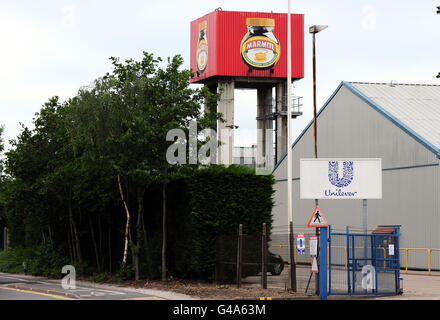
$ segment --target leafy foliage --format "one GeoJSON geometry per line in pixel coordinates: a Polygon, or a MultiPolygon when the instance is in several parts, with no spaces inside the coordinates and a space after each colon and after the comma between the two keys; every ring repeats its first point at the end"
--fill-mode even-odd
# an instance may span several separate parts
{"type": "Polygon", "coordinates": [[[0,272],[20,273],[24,272],[29,261],[32,256],[33,248],[28,248],[16,247],[14,248],[10,248],[6,250],[0,252],[0,272]]]}
{"type": "MultiPolygon", "coordinates": [[[[191,71],[182,68],[183,60],[179,55],[165,61],[145,52],[140,61],[111,58],[113,71],[94,81],[88,88],[81,88],[76,96],[63,102],[55,95],[44,104],[33,120],[34,128],[24,126],[16,139],[10,141],[11,149],[6,152],[0,180],[0,227],[8,226],[11,249],[0,254],[0,270],[19,272],[24,269],[32,274],[60,277],[63,264],[74,264],[78,274],[87,273],[99,282],[112,278],[122,281],[140,277],[158,278],[166,272],[176,276],[209,278],[212,273],[216,236],[225,232],[236,232],[239,223],[243,223],[248,232],[259,234],[262,222],[271,223],[272,193],[272,177],[256,176],[252,170],[234,166],[228,168],[213,166],[202,169],[201,164],[171,165],[166,161],[166,151],[173,142],[166,140],[169,129],[181,129],[188,135],[190,122],[197,121],[197,131],[215,127],[221,116],[215,109],[220,95],[211,93],[207,88],[192,88],[189,82],[191,71]],[[202,104],[211,112],[202,113],[202,104]]],[[[198,146],[207,141],[199,137],[198,146]]],[[[0,153],[4,147],[0,138],[0,153]]]]}
{"type": "Polygon", "coordinates": [[[274,180],[272,176],[255,175],[254,170],[238,166],[232,166],[227,168],[220,166],[213,166],[203,170],[197,171],[191,179],[191,183],[188,183],[191,211],[193,252],[192,267],[198,276],[211,277],[215,259],[216,240],[221,235],[238,233],[239,224],[243,224],[244,233],[260,237],[262,230],[262,224],[265,222],[269,231],[272,225],[273,189],[274,180]]]}
{"type": "Polygon", "coordinates": [[[28,263],[28,272],[32,275],[38,276],[42,275],[43,276],[55,278],[59,278],[62,276],[61,271],[63,266],[69,264],[69,260],[63,251],[60,247],[56,247],[52,242],[50,242],[44,245],[41,245],[36,249],[28,263]]]}
{"type": "MultiPolygon", "coordinates": [[[[255,175],[254,170],[234,165],[227,167],[216,165],[212,165],[203,169],[197,170],[185,170],[172,177],[169,184],[168,195],[170,200],[168,226],[169,237],[167,243],[169,253],[167,261],[168,271],[174,277],[184,277],[212,280],[216,256],[217,239],[222,235],[230,235],[235,239],[238,233],[239,224],[243,224],[244,232],[255,237],[261,236],[262,228],[262,223],[266,222],[268,231],[272,224],[273,192],[273,176],[265,176],[255,175]]],[[[154,201],[156,195],[160,193],[160,187],[151,188],[146,200],[150,205],[150,217],[151,237],[149,241],[153,248],[159,246],[161,240],[160,235],[152,232],[160,222],[160,204],[154,201]]],[[[160,252],[152,250],[153,265],[159,265],[160,252]]],[[[154,278],[158,276],[158,270],[153,269],[147,277],[154,278]]]]}
{"type": "Polygon", "coordinates": [[[21,247],[13,247],[0,252],[0,272],[21,273],[23,272],[38,276],[44,276],[54,278],[60,278],[62,274],[61,273],[62,267],[69,262],[67,257],[61,248],[56,246],[52,242],[36,247],[25,248],[21,247]]]}

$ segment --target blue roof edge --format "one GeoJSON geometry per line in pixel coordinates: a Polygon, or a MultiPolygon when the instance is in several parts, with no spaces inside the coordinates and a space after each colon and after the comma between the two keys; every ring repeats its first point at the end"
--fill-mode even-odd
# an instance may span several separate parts
{"type": "Polygon", "coordinates": [[[351,83],[347,82],[343,82],[343,85],[348,88],[351,92],[360,98],[369,105],[379,112],[405,132],[408,134],[425,147],[430,151],[435,154],[438,159],[440,159],[440,149],[436,147],[413,130],[402,122],[397,118],[385,110],[383,108],[368,97],[364,95],[361,91],[355,88],[351,83]]]}
{"type": "MultiPolygon", "coordinates": [[[[342,81],[334,92],[319,111],[317,114],[317,118],[319,116],[338,92],[343,85],[348,89],[354,94],[360,98],[369,105],[379,112],[405,132],[411,136],[429,150],[435,154],[438,159],[440,159],[440,150],[407,126],[395,117],[385,110],[372,100],[366,96],[360,91],[354,87],[350,82],[342,81]]],[[[293,148],[298,142],[313,123],[312,119],[309,123],[297,138],[292,145],[291,148],[293,148]]],[[[279,161],[278,161],[273,170],[272,173],[278,168],[287,155],[287,151],[279,161]]]]}

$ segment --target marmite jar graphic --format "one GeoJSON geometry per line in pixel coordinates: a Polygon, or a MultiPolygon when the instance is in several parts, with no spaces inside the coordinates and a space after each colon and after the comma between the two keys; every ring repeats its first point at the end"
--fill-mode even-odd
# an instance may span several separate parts
{"type": "Polygon", "coordinates": [[[273,68],[279,60],[280,56],[280,47],[278,39],[273,32],[275,25],[275,19],[259,18],[247,18],[246,21],[248,31],[241,42],[241,55],[243,60],[250,68],[258,70],[264,70],[273,68]]]}
{"type": "Polygon", "coordinates": [[[203,73],[204,72],[207,66],[208,60],[208,52],[207,31],[207,21],[204,21],[199,24],[199,40],[198,40],[196,57],[198,72],[203,73]]]}

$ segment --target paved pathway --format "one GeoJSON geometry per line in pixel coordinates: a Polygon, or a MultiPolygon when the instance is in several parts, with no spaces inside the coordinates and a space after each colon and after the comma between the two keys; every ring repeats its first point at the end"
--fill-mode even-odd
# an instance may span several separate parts
{"type": "Polygon", "coordinates": [[[404,271],[400,274],[403,279],[403,289],[404,293],[400,296],[388,297],[376,298],[378,299],[409,300],[440,300],[440,272],[432,272],[430,276],[427,271],[408,271],[407,275],[404,271]]]}
{"type": "Polygon", "coordinates": [[[76,288],[67,290],[62,288],[61,284],[61,280],[51,280],[41,277],[35,277],[24,275],[17,275],[5,273],[0,273],[0,300],[50,300],[54,299],[89,300],[181,300],[189,300],[193,298],[187,296],[164,291],[141,289],[98,284],[92,282],[80,281],[76,281],[76,288]]]}
{"type": "MultiPolygon", "coordinates": [[[[402,300],[440,300],[440,272],[433,272],[429,276],[427,271],[408,271],[407,275],[403,269],[401,272],[401,277],[403,280],[403,295],[394,296],[376,297],[375,299],[402,300]]],[[[280,276],[272,276],[268,274],[268,288],[276,288],[285,289],[288,285],[288,268],[286,268],[280,276]]],[[[310,266],[299,266],[297,269],[297,280],[298,292],[304,292],[307,285],[310,274],[310,266]]],[[[242,281],[243,285],[251,287],[261,287],[261,276],[246,277],[242,281]]],[[[314,275],[309,283],[309,287],[307,293],[311,295],[314,291],[314,275]]],[[[331,299],[343,299],[348,298],[345,296],[331,296],[331,299]]],[[[342,269],[339,276],[344,276],[347,274],[342,269]]],[[[374,298],[370,296],[368,299],[374,298]]]]}

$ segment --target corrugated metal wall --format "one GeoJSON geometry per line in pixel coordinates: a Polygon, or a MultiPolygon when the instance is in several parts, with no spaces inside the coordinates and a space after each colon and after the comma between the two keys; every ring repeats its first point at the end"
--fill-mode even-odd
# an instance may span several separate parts
{"type": "MultiPolygon", "coordinates": [[[[440,187],[440,172],[439,161],[434,154],[352,93],[343,85],[318,118],[318,157],[382,158],[383,178],[383,200],[368,200],[368,228],[372,229],[381,224],[402,224],[401,247],[440,248],[440,207],[439,203],[440,187]]],[[[293,148],[293,221],[296,226],[306,225],[314,209],[314,200],[299,200],[299,158],[314,158],[313,127],[309,127],[293,148]]],[[[344,230],[346,226],[362,228],[362,200],[320,200],[320,207],[333,229],[344,230]]],[[[275,198],[274,219],[275,231],[287,224],[286,191],[286,160],[284,160],[274,172],[277,181],[275,198]]],[[[426,251],[410,252],[409,265],[414,268],[427,268],[428,258],[426,251]]],[[[440,252],[432,252],[432,268],[440,269],[440,252]]]]}

